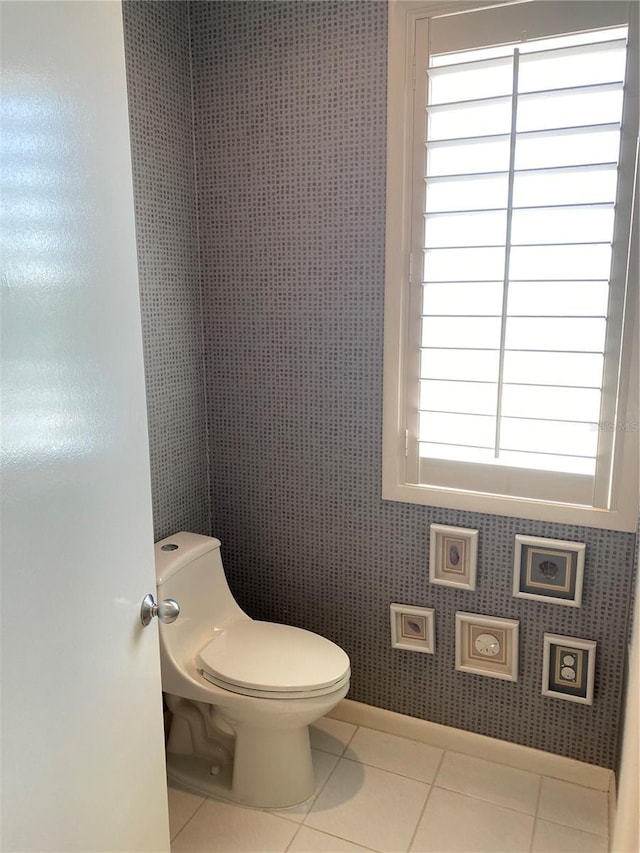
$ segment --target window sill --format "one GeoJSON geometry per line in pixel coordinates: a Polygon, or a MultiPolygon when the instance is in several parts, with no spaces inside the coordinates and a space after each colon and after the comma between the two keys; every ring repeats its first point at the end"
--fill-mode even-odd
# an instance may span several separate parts
{"type": "Polygon", "coordinates": [[[434,488],[421,485],[385,483],[382,490],[382,499],[387,500],[490,514],[547,521],[557,523],[628,532],[635,532],[637,525],[637,501],[630,496],[628,500],[621,502],[621,510],[611,510],[543,501],[536,501],[486,494],[434,488]]]}

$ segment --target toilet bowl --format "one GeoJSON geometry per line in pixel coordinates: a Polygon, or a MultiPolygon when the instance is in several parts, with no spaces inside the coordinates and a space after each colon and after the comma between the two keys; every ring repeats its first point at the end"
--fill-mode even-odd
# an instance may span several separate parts
{"type": "Polygon", "coordinates": [[[305,801],[313,794],[315,784],[307,726],[330,711],[348,693],[350,677],[349,658],[341,648],[319,635],[295,627],[252,620],[235,602],[225,578],[218,539],[182,531],[155,544],[158,599],[173,598],[180,603],[180,616],[173,624],[159,624],[162,687],[173,718],[167,743],[168,777],[186,788],[254,807],[283,808],[305,801]]]}

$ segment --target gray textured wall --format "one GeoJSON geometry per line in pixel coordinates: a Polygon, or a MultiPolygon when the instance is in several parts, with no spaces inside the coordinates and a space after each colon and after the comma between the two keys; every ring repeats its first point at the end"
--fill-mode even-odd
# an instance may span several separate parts
{"type": "Polygon", "coordinates": [[[199,278],[190,70],[189,7],[185,2],[142,2],[127,0],[123,6],[139,270],[151,460],[154,530],[156,540],[181,529],[208,534],[210,526],[200,283],[199,278]]]}
{"type": "MultiPolygon", "coordinates": [[[[386,104],[386,4],[381,2],[323,2],[198,2],[191,5],[197,183],[203,295],[207,418],[211,472],[212,531],[222,539],[225,564],[235,596],[253,617],[290,622],[325,634],[346,648],[353,663],[352,699],[611,767],[615,761],[633,566],[633,535],[386,502],[380,499],[386,104]],[[514,533],[573,539],[587,543],[584,601],[580,610],[511,598],[514,533]],[[517,684],[454,671],[454,623],[456,609],[521,619],[521,672],[517,684]],[[540,696],[542,639],[545,630],[599,641],[595,704],[591,708],[540,696]],[[428,532],[431,521],[480,528],[478,589],[472,592],[428,585],[428,532]],[[436,607],[437,654],[429,656],[389,648],[389,603],[393,601],[436,607]]],[[[197,473],[203,454],[202,390],[197,388],[195,367],[183,398],[179,385],[150,408],[152,445],[163,437],[166,424],[180,434],[181,408],[193,391],[193,419],[183,418],[183,437],[195,502],[202,496],[197,473]]],[[[171,348],[153,368],[159,390],[198,343],[197,305],[176,305],[176,331],[144,325],[151,357],[162,350],[162,335],[167,331],[171,348]]],[[[127,39],[129,71],[140,96],[156,98],[162,85],[177,93],[180,80],[148,77],[144,34],[159,15],[173,20],[175,5],[162,3],[124,15],[138,37],[127,39]]],[[[168,456],[156,452],[154,474],[164,533],[186,524],[182,504],[163,483],[176,468],[168,456]]],[[[140,140],[141,173],[152,187],[158,178],[157,154],[140,140]]],[[[164,143],[169,161],[182,150],[169,131],[164,143]]],[[[190,249],[186,258],[166,259],[176,273],[195,256],[190,249]]],[[[139,216],[154,219],[147,200],[140,196],[139,216]]],[[[179,50],[165,29],[169,55],[179,50]]],[[[152,52],[163,49],[155,32],[152,52]]],[[[157,307],[169,305],[168,290],[157,307]]]]}

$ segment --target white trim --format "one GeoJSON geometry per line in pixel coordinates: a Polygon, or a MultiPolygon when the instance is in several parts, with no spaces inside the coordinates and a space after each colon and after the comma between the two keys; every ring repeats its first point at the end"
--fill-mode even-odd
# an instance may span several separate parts
{"type": "MultiPolygon", "coordinates": [[[[617,787],[615,775],[613,772],[608,792],[607,804],[608,808],[609,845],[611,851],[615,850],[621,853],[620,848],[613,847],[613,834],[616,823],[617,803],[617,787]]],[[[629,853],[637,853],[638,847],[637,842],[634,847],[629,849],[629,853]]]]}
{"type": "Polygon", "coordinates": [[[362,726],[468,755],[601,791],[609,792],[614,774],[611,770],[532,748],[381,709],[345,698],[330,712],[329,717],[356,725],[362,726]]]}
{"type": "Polygon", "coordinates": [[[447,526],[438,524],[430,524],[430,544],[429,577],[429,583],[465,589],[472,591],[476,589],[477,559],[479,533],[478,529],[471,529],[447,526]],[[447,576],[446,567],[442,565],[440,543],[446,537],[461,539],[465,541],[463,565],[464,574],[457,577],[452,572],[447,576]]]}
{"type": "MultiPolygon", "coordinates": [[[[618,781],[617,802],[614,801],[615,821],[610,824],[612,828],[612,839],[611,850],[617,853],[636,853],[640,848],[640,818],[638,806],[640,799],[640,600],[640,584],[636,584],[634,610],[632,616],[632,632],[627,661],[628,680],[624,698],[624,720],[618,781]]],[[[640,554],[637,566],[640,568],[640,554]]]]}
{"type": "MultiPolygon", "coordinates": [[[[431,488],[384,479],[382,490],[382,499],[437,507],[441,507],[520,518],[540,520],[563,524],[584,526],[592,528],[634,532],[636,528],[635,499],[625,498],[620,502],[621,510],[608,510],[550,502],[535,501],[476,492],[465,492],[431,488]]],[[[633,442],[629,442],[629,453],[623,453],[632,468],[637,465],[637,456],[632,449],[633,442]]],[[[385,456],[383,469],[387,474],[396,461],[385,456]]],[[[629,493],[633,491],[630,481],[625,491],[629,493]]]]}
{"type": "Polygon", "coordinates": [[[390,603],[391,647],[411,651],[431,654],[435,654],[435,610],[431,608],[390,603]],[[402,635],[401,622],[403,615],[421,617],[425,622],[425,638],[407,638],[402,635]]]}
{"type": "Polygon", "coordinates": [[[626,25],[628,18],[628,3],[609,0],[605,3],[576,0],[570,3],[546,0],[547,11],[542,17],[530,2],[510,3],[508,8],[490,8],[493,4],[489,2],[477,11],[482,15],[462,15],[446,14],[435,18],[431,37],[433,53],[438,54],[454,51],[464,51],[483,46],[491,41],[495,44],[519,42],[522,31],[526,31],[526,42],[575,31],[576,20],[580,20],[580,29],[591,30],[626,25]]]}
{"type": "MultiPolygon", "coordinates": [[[[500,617],[494,617],[458,611],[455,615],[455,670],[514,682],[518,680],[519,648],[519,621],[500,617]],[[504,651],[503,661],[497,664],[492,657],[478,659],[467,654],[471,629],[475,627],[486,628],[486,636],[495,632],[504,631],[504,650],[498,645],[498,653],[504,651]]],[[[497,637],[493,636],[493,640],[497,641],[497,637]]]]}
{"type": "Polygon", "coordinates": [[[584,543],[528,536],[516,533],[515,540],[513,575],[513,597],[529,599],[566,606],[581,607],[585,555],[586,547],[584,543]],[[537,594],[521,590],[521,573],[522,551],[523,545],[531,546],[535,548],[564,551],[576,554],[576,560],[574,598],[570,599],[565,599],[552,595],[537,594]]]}
{"type": "Polygon", "coordinates": [[[638,463],[637,435],[624,432],[617,424],[637,425],[638,357],[631,349],[637,346],[637,320],[635,307],[637,276],[637,260],[631,251],[631,264],[636,264],[636,270],[630,269],[628,279],[632,292],[625,319],[626,339],[632,343],[623,350],[621,392],[628,391],[626,410],[618,412],[615,425],[616,467],[613,473],[609,509],[585,505],[582,495],[554,492],[555,500],[543,500],[533,491],[531,497],[513,497],[498,493],[486,493],[476,486],[476,491],[466,491],[449,485],[431,486],[407,482],[407,461],[417,470],[416,431],[413,424],[404,422],[408,407],[407,386],[402,376],[408,366],[404,364],[405,339],[409,333],[406,307],[417,285],[409,280],[410,226],[407,215],[412,191],[411,162],[414,152],[407,119],[414,107],[412,38],[416,21],[428,15],[453,13],[466,8],[483,8],[493,3],[450,3],[395,0],[389,3],[388,106],[386,261],[384,349],[383,463],[382,499],[523,518],[531,518],[559,523],[633,532],[636,527],[636,490],[638,463]]]}
{"type": "Polygon", "coordinates": [[[596,641],[588,640],[548,633],[544,633],[542,695],[586,705],[592,705],[595,676],[595,659],[597,645],[596,641]],[[574,648],[586,651],[588,656],[587,661],[587,681],[585,697],[574,696],[554,690],[549,686],[550,668],[550,654],[552,645],[565,645],[573,650],[574,648]]]}

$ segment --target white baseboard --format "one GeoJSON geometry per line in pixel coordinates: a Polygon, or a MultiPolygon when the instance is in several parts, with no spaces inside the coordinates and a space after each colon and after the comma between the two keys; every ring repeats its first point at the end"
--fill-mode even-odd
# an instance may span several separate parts
{"type": "Polygon", "coordinates": [[[465,754],[598,790],[608,792],[615,791],[613,774],[611,770],[539,750],[415,718],[371,706],[344,698],[328,716],[343,721],[363,726],[465,754]]]}

